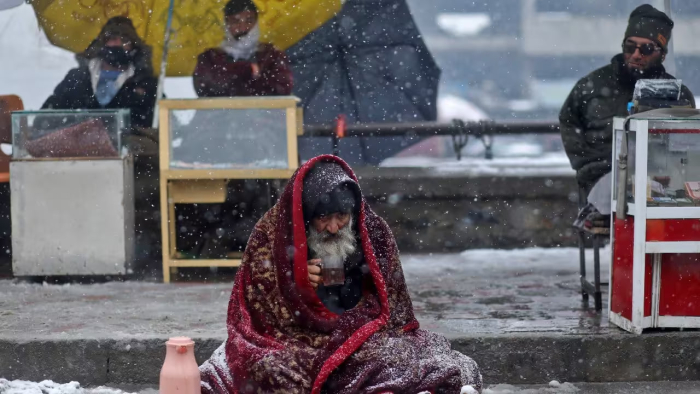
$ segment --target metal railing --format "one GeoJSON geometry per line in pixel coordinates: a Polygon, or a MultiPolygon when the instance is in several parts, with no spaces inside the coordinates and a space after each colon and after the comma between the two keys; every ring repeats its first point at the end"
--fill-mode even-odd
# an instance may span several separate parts
{"type": "Polygon", "coordinates": [[[456,120],[451,123],[425,122],[411,123],[370,123],[346,125],[344,119],[340,119],[331,125],[304,125],[304,135],[311,137],[329,137],[333,139],[333,153],[338,155],[339,147],[339,141],[344,138],[357,137],[418,137],[451,136],[453,141],[453,147],[458,160],[461,160],[461,152],[468,142],[469,137],[478,138],[484,143],[486,159],[493,158],[492,148],[493,142],[492,136],[499,135],[546,134],[559,133],[559,123],[551,121],[513,121],[495,122],[489,121],[467,122],[456,120]]]}

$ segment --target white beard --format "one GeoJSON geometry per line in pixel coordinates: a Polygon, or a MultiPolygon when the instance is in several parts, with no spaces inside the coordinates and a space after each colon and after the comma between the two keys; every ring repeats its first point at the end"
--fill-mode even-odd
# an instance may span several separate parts
{"type": "Polygon", "coordinates": [[[356,237],[352,228],[353,222],[352,217],[347,225],[340,229],[335,237],[331,236],[327,231],[318,232],[311,225],[307,233],[307,239],[308,245],[316,258],[323,259],[336,258],[344,261],[356,251],[357,247],[356,237]]]}
{"type": "Polygon", "coordinates": [[[249,32],[237,39],[233,37],[228,29],[225,30],[225,38],[221,45],[221,48],[236,60],[250,60],[257,50],[261,34],[259,26],[257,23],[249,32]]]}

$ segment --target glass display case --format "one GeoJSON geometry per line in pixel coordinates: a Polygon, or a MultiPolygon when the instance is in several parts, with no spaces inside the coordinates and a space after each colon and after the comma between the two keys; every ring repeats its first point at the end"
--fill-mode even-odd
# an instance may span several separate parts
{"type": "Polygon", "coordinates": [[[272,97],[221,98],[165,100],[159,102],[159,131],[161,214],[164,282],[169,282],[171,272],[181,267],[228,267],[240,265],[240,256],[234,253],[219,259],[206,259],[194,258],[178,250],[177,243],[175,204],[214,204],[227,202],[230,180],[265,180],[269,188],[270,183],[288,179],[298,167],[297,139],[302,129],[300,101],[297,97],[272,97]]]}
{"type": "MultiPolygon", "coordinates": [[[[653,118],[647,119],[639,118],[630,120],[627,135],[628,158],[627,163],[627,203],[635,204],[635,198],[643,195],[637,192],[637,185],[640,181],[640,175],[643,182],[644,198],[646,207],[700,207],[700,119],[679,118],[678,119],[662,118],[653,118]],[[646,175],[637,174],[640,161],[637,155],[639,146],[637,142],[639,133],[644,133],[645,147],[643,154],[646,170],[646,175]]],[[[614,152],[613,184],[617,185],[617,180],[620,175],[617,163],[623,137],[623,124],[620,120],[615,126],[616,142],[614,152]]],[[[618,187],[613,187],[613,204],[617,199],[618,187]]]]}
{"type": "Polygon", "coordinates": [[[126,109],[115,109],[113,110],[60,110],[18,111],[12,113],[12,141],[13,145],[12,156],[13,160],[19,160],[56,158],[120,158],[126,156],[126,151],[122,145],[122,135],[127,132],[130,127],[130,111],[126,109]]]}
{"type": "MultiPolygon", "coordinates": [[[[160,140],[167,143],[160,146],[161,168],[171,171],[192,171],[177,176],[190,178],[198,171],[216,170],[214,177],[236,178],[247,177],[251,170],[260,174],[272,171],[273,177],[279,177],[279,171],[288,172],[298,166],[297,147],[297,138],[299,127],[298,99],[294,97],[253,97],[249,98],[230,98],[162,100],[160,104],[160,140]]],[[[264,175],[258,178],[271,178],[264,175]]]]}
{"type": "Polygon", "coordinates": [[[53,276],[128,275],[133,268],[135,243],[133,158],[122,145],[122,136],[130,127],[130,112],[126,110],[67,111],[59,110],[19,111],[12,113],[12,158],[10,165],[13,276],[53,276]]]}
{"type": "Polygon", "coordinates": [[[645,112],[626,118],[615,118],[613,125],[614,132],[612,202],[613,213],[611,245],[612,261],[610,280],[609,318],[612,323],[631,332],[640,333],[647,328],[700,328],[700,286],[700,223],[700,132],[700,111],[693,109],[664,109],[645,112]],[[627,142],[627,167],[620,164],[625,162],[621,155],[627,142]],[[624,190],[624,204],[617,204],[624,190]]]}
{"type": "Polygon", "coordinates": [[[172,110],[169,114],[169,125],[171,134],[170,153],[170,168],[189,169],[248,169],[263,168],[286,169],[288,165],[286,110],[275,108],[254,108],[250,109],[210,109],[172,110]]]}

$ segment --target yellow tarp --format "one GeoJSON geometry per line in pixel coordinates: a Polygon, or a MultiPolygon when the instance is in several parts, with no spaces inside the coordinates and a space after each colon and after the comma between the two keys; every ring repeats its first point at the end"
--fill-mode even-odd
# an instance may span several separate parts
{"type": "MultiPolygon", "coordinates": [[[[40,25],[54,45],[77,53],[85,50],[109,18],[116,16],[127,16],[132,19],[140,35],[153,49],[153,68],[159,73],[169,5],[169,0],[33,0],[31,3],[36,13],[40,25]]],[[[208,48],[218,46],[224,37],[223,8],[228,0],[175,0],[173,23],[173,35],[170,42],[167,72],[167,76],[190,76],[194,69],[198,55],[208,48]]],[[[260,23],[264,41],[272,43],[283,50],[294,44],[328,20],[341,9],[342,0],[254,0],[260,11],[260,23]]]]}

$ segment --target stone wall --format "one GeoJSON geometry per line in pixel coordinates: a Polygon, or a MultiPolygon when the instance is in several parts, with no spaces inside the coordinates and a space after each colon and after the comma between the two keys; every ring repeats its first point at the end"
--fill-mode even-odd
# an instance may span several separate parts
{"type": "Polygon", "coordinates": [[[500,177],[476,177],[419,168],[365,168],[357,171],[363,191],[370,202],[372,208],[386,220],[394,231],[400,249],[404,252],[454,252],[477,248],[506,248],[576,246],[576,237],[571,227],[576,215],[577,188],[574,178],[566,176],[500,177]]]}

